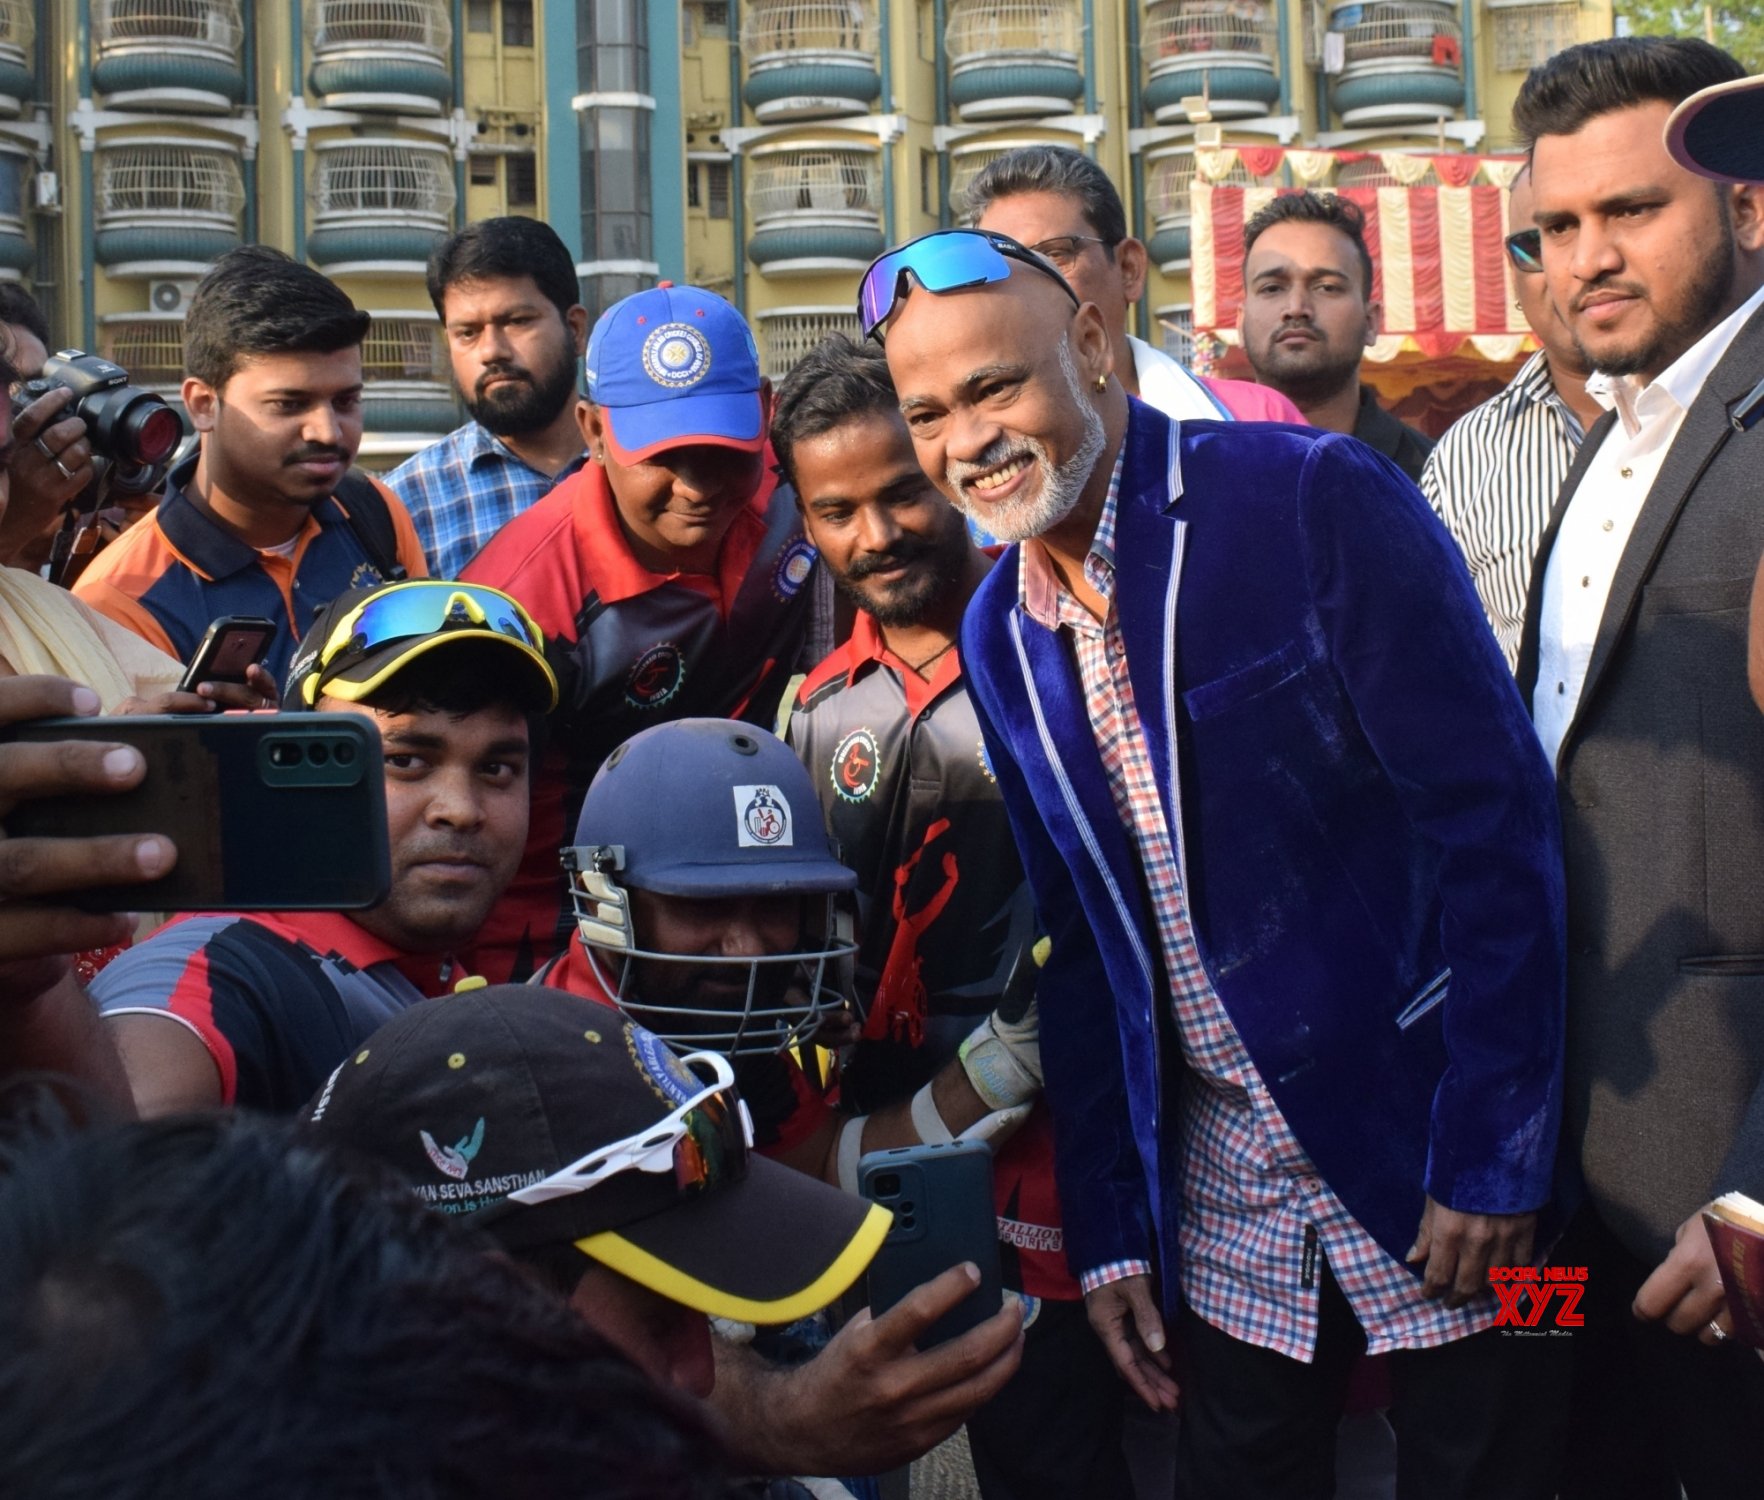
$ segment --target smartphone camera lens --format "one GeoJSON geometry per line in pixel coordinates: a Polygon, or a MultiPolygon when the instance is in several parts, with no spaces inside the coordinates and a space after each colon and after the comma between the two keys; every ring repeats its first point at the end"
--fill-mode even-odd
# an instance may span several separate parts
{"type": "Polygon", "coordinates": [[[891,1199],[898,1196],[901,1184],[898,1174],[878,1174],[872,1181],[872,1190],[876,1199],[891,1199]]]}
{"type": "Polygon", "coordinates": [[[308,748],[307,755],[312,764],[317,765],[325,764],[330,758],[328,747],[321,742],[315,742],[308,748]]]}
{"type": "Polygon", "coordinates": [[[345,741],[337,743],[333,748],[333,758],[338,765],[351,765],[355,757],[354,747],[345,741]]]}
{"type": "Polygon", "coordinates": [[[300,764],[303,758],[302,747],[297,743],[283,741],[270,746],[269,759],[271,764],[278,767],[289,767],[300,764]]]}

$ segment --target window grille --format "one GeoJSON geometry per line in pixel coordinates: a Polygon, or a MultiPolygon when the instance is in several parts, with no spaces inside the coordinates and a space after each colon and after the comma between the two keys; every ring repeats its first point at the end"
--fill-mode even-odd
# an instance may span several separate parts
{"type": "Polygon", "coordinates": [[[862,337],[858,319],[854,312],[830,309],[763,315],[759,318],[767,377],[774,381],[780,380],[821,341],[832,333],[843,333],[855,339],[862,337]]]}
{"type": "Polygon", "coordinates": [[[315,54],[341,49],[408,47],[437,56],[448,56],[452,42],[452,25],[447,0],[308,0],[307,12],[310,41],[315,54]]]}
{"type": "Polygon", "coordinates": [[[810,51],[875,55],[877,48],[877,21],[874,7],[859,0],[759,0],[745,11],[742,30],[742,48],[750,60],[768,54],[810,51]]]}
{"type": "Polygon", "coordinates": [[[420,149],[410,142],[366,142],[341,145],[320,152],[311,199],[314,216],[320,221],[359,216],[373,218],[390,212],[424,220],[439,228],[447,227],[457,197],[446,153],[420,149]]]}
{"type": "Polygon", "coordinates": [[[445,385],[450,377],[450,368],[443,344],[441,324],[432,317],[402,317],[375,315],[362,345],[363,384],[388,381],[416,382],[445,385]]]}
{"type": "Polygon", "coordinates": [[[98,148],[96,203],[99,224],[131,216],[183,217],[235,226],[245,198],[239,159],[226,153],[176,144],[121,144],[98,148]]]}
{"type": "Polygon", "coordinates": [[[946,48],[951,66],[998,53],[1021,53],[1039,56],[1056,55],[1076,62],[1080,48],[1081,19],[1077,6],[1057,0],[954,0],[946,27],[946,48]]]}
{"type": "Polygon", "coordinates": [[[1496,70],[1525,72],[1578,41],[1578,4],[1570,2],[1491,7],[1487,14],[1491,25],[1496,70]]]}
{"type": "Polygon", "coordinates": [[[242,22],[238,0],[94,0],[91,11],[92,36],[98,54],[129,49],[139,43],[174,44],[199,52],[218,53],[236,59],[242,38],[242,22]]]}
{"type": "Polygon", "coordinates": [[[798,214],[854,216],[877,220],[880,209],[880,174],[875,156],[867,152],[852,150],[804,148],[753,158],[749,174],[748,208],[757,221],[798,214]]]}
{"type": "Polygon", "coordinates": [[[184,325],[182,318],[140,318],[108,322],[102,328],[104,356],[127,371],[132,382],[151,388],[179,387],[184,371],[183,340],[184,325]]]}

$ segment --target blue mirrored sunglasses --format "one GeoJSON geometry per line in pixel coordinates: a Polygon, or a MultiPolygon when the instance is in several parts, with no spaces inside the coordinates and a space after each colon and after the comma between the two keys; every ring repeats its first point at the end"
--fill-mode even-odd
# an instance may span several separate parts
{"type": "Polygon", "coordinates": [[[1008,280],[1011,260],[1029,265],[1055,280],[1078,307],[1080,301],[1062,275],[1048,260],[1011,238],[994,232],[971,229],[953,229],[933,232],[883,254],[870,264],[861,281],[858,309],[865,338],[882,338],[879,332],[908,290],[913,283],[932,293],[945,293],[1008,280]]]}
{"type": "Polygon", "coordinates": [[[543,651],[543,637],[519,605],[498,590],[465,583],[438,580],[413,583],[386,591],[367,601],[352,618],[346,617],[321,653],[320,666],[326,666],[344,651],[366,652],[397,640],[432,634],[449,627],[488,629],[543,651]]]}
{"type": "Polygon", "coordinates": [[[1518,231],[1506,237],[1503,243],[1507,254],[1515,269],[1528,273],[1541,272],[1543,268],[1541,258],[1541,230],[1535,227],[1518,231]]]}

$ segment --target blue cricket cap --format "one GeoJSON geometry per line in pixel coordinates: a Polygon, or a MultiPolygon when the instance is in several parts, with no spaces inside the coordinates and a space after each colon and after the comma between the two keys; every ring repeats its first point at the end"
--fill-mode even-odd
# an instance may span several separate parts
{"type": "Polygon", "coordinates": [[[640,463],[661,450],[691,444],[722,446],[750,452],[760,451],[766,441],[757,346],[745,321],[732,305],[711,290],[666,283],[623,299],[600,316],[591,334],[585,363],[589,399],[606,415],[609,448],[620,463],[640,463]]]}

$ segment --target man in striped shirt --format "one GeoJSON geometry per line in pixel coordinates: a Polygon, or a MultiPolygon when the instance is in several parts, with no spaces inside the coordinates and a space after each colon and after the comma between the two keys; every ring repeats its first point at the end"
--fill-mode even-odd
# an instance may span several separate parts
{"type": "Polygon", "coordinates": [[[1519,307],[1542,348],[1528,360],[1505,390],[1460,418],[1443,436],[1427,460],[1418,484],[1462,550],[1479,598],[1510,669],[1516,667],[1533,562],[1544,527],[1586,429],[1597,421],[1603,410],[1584,388],[1590,371],[1549,300],[1539,257],[1539,232],[1532,224],[1530,171],[1528,166],[1511,186],[1508,247],[1519,307]]]}

